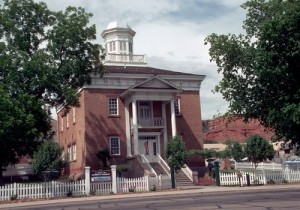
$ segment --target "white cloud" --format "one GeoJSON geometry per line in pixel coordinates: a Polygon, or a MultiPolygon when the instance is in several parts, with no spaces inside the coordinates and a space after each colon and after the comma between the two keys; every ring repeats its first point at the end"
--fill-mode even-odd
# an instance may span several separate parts
{"type": "Polygon", "coordinates": [[[242,23],[245,18],[245,11],[239,6],[247,0],[163,0],[115,0],[111,1],[105,0],[45,0],[51,10],[63,10],[68,6],[82,6],[87,12],[94,13],[90,23],[96,24],[98,37],[98,41],[102,43],[100,34],[106,27],[108,23],[114,20],[118,17],[126,22],[137,32],[134,43],[134,51],[138,54],[147,54],[148,62],[150,66],[158,67],[173,70],[207,75],[201,87],[202,115],[203,119],[209,119],[214,115],[220,113],[224,113],[228,105],[219,94],[213,94],[211,91],[220,80],[222,76],[217,73],[217,67],[214,63],[210,63],[210,58],[208,54],[208,46],[204,45],[204,39],[211,33],[223,34],[234,33],[242,33],[242,23]]]}

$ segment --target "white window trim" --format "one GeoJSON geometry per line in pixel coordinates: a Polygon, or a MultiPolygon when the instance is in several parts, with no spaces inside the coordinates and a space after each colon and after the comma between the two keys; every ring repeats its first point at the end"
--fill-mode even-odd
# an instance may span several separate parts
{"type": "Polygon", "coordinates": [[[72,144],[72,160],[75,161],[77,160],[77,148],[76,143],[74,144],[72,144]]]}
{"type": "Polygon", "coordinates": [[[114,97],[110,97],[109,99],[108,97],[108,111],[110,116],[118,116],[119,114],[119,102],[118,98],[114,97]],[[116,113],[117,114],[111,113],[110,100],[111,100],[114,99],[116,100],[116,110],[117,108],[116,113]]]}
{"type": "Polygon", "coordinates": [[[72,150],[71,152],[72,148],[71,145],[68,145],[67,150],[67,159],[69,162],[72,161],[72,150]]]}
{"type": "Polygon", "coordinates": [[[68,112],[66,118],[67,122],[66,125],[68,129],[69,127],[69,114],[68,112]]]}
{"type": "Polygon", "coordinates": [[[116,136],[110,136],[109,139],[110,153],[112,156],[117,156],[121,155],[120,152],[120,137],[116,136]],[[112,147],[111,142],[112,144],[112,139],[117,139],[118,141],[118,153],[114,154],[112,154],[112,147]]]}
{"type": "Polygon", "coordinates": [[[61,118],[61,131],[63,131],[64,127],[64,123],[63,122],[64,118],[61,116],[60,120],[61,118]]]}
{"type": "Polygon", "coordinates": [[[72,109],[73,113],[72,111],[73,117],[73,124],[77,123],[76,122],[76,109],[74,106],[72,109]]]}
{"type": "Polygon", "coordinates": [[[174,100],[174,104],[175,108],[174,106],[175,110],[175,114],[176,116],[180,116],[181,115],[180,100],[179,98],[178,98],[174,100]],[[177,104],[177,109],[176,106],[176,102],[177,104]]]}

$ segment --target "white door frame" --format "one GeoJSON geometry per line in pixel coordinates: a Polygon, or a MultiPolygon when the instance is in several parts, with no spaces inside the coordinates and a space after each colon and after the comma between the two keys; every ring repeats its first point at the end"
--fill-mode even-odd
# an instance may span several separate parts
{"type": "MultiPolygon", "coordinates": [[[[157,149],[156,153],[160,155],[161,153],[160,154],[161,150],[160,152],[161,141],[160,136],[160,132],[143,132],[139,133],[138,137],[143,136],[155,136],[156,138],[157,149]]],[[[143,141],[139,140],[138,141],[138,145],[139,143],[138,147],[143,146],[139,144],[143,141]]],[[[139,137],[138,139],[140,139],[139,137]]],[[[140,154],[140,151],[139,152],[140,154]]]]}

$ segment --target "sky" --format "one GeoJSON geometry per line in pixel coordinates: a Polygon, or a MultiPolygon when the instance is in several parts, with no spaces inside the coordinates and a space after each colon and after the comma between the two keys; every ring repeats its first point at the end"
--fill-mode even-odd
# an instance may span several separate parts
{"type": "Polygon", "coordinates": [[[210,57],[208,53],[209,46],[204,45],[204,39],[212,33],[223,34],[236,34],[243,33],[242,25],[245,18],[245,12],[240,6],[246,0],[62,0],[43,0],[51,10],[63,10],[68,6],[83,7],[87,12],[92,13],[91,24],[95,24],[97,29],[98,43],[103,44],[100,34],[106,28],[109,23],[118,19],[127,23],[136,33],[134,40],[134,54],[146,54],[148,66],[195,74],[206,75],[206,79],[202,82],[200,91],[202,120],[211,119],[216,115],[223,114],[227,110],[228,104],[220,94],[214,94],[212,91],[223,76],[217,73],[217,67],[215,63],[210,61],[210,57]]]}

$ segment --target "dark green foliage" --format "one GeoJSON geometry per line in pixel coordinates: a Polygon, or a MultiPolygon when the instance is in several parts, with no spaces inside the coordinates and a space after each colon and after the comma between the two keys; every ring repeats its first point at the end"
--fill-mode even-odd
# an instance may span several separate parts
{"type": "Polygon", "coordinates": [[[275,154],[275,152],[272,145],[267,141],[261,137],[257,135],[253,136],[252,136],[247,139],[245,147],[245,152],[250,162],[254,163],[255,168],[256,168],[258,163],[267,160],[272,160],[275,154]]]}
{"type": "Polygon", "coordinates": [[[222,35],[212,34],[206,38],[206,42],[210,43],[210,52],[211,60],[215,61],[218,66],[218,72],[223,74],[223,78],[215,90],[221,93],[230,104],[228,112],[242,116],[247,120],[253,118],[259,119],[266,126],[274,129],[278,138],[291,139],[294,143],[300,140],[300,41],[300,0],[249,0],[241,6],[248,11],[244,23],[245,35],[222,35]]]}
{"type": "Polygon", "coordinates": [[[190,150],[188,153],[188,155],[192,155],[196,154],[199,155],[205,159],[214,158],[219,157],[219,152],[214,149],[205,149],[201,150],[190,150]]]}
{"type": "MultiPolygon", "coordinates": [[[[78,93],[78,88],[91,81],[91,73],[102,75],[105,71],[101,61],[103,57],[101,46],[93,43],[96,38],[96,30],[94,25],[89,25],[90,15],[81,8],[68,7],[65,11],[54,12],[49,10],[46,4],[41,2],[37,3],[32,0],[4,0],[0,10],[0,134],[0,168],[17,163],[20,158],[26,155],[31,155],[43,139],[47,139],[51,134],[49,112],[46,107],[56,106],[61,104],[65,105],[67,112],[70,106],[79,106],[78,93]]],[[[2,183],[2,170],[0,170],[0,186],[2,183]]]]}
{"type": "Polygon", "coordinates": [[[65,162],[63,161],[62,156],[63,148],[61,147],[55,142],[51,140],[46,140],[48,141],[43,142],[34,154],[33,153],[32,168],[34,173],[42,177],[46,180],[53,178],[55,176],[57,177],[60,173],[61,169],[65,166],[65,162]]]}
{"type": "Polygon", "coordinates": [[[108,165],[107,163],[109,159],[111,159],[110,153],[108,149],[104,149],[97,152],[99,153],[96,154],[98,158],[99,159],[101,160],[103,169],[107,169],[108,165]]]}
{"type": "Polygon", "coordinates": [[[234,160],[238,162],[242,160],[242,159],[246,157],[246,155],[244,151],[243,145],[237,142],[229,141],[227,141],[226,144],[227,146],[224,152],[226,155],[226,157],[230,157],[235,159],[234,160]]]}
{"type": "Polygon", "coordinates": [[[166,158],[168,165],[176,171],[180,169],[185,164],[187,157],[187,151],[185,145],[180,136],[176,136],[169,140],[166,149],[166,158]]]}

